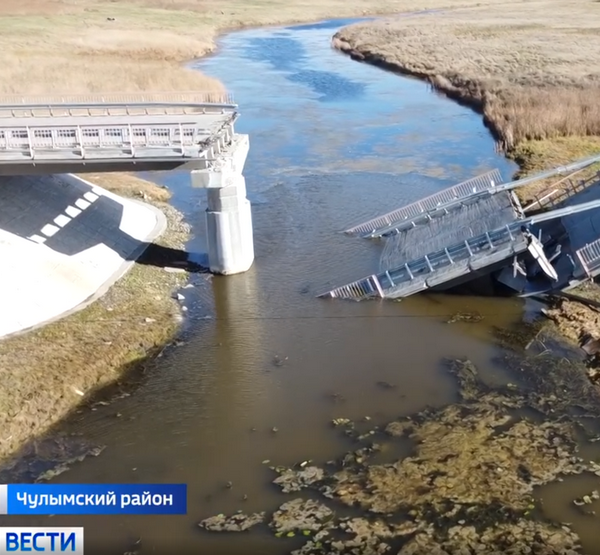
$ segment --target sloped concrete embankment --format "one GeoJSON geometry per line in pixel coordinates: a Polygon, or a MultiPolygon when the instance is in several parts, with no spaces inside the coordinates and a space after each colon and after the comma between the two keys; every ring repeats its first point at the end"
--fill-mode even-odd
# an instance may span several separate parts
{"type": "Polygon", "coordinates": [[[130,199],[124,199],[75,176],[46,176],[42,177],[0,177],[0,252],[3,268],[0,278],[0,338],[47,323],[84,306],[100,296],[127,271],[149,242],[158,237],[166,228],[166,217],[154,206],[130,199]]]}
{"type": "Polygon", "coordinates": [[[137,179],[99,179],[106,189],[75,176],[0,177],[0,256],[2,261],[0,300],[0,461],[16,454],[29,440],[36,439],[36,457],[39,452],[37,439],[82,403],[86,403],[104,386],[119,382],[151,354],[163,348],[172,338],[181,320],[180,305],[172,296],[172,291],[183,285],[189,275],[184,270],[167,271],[170,257],[182,254],[190,231],[181,214],[166,203],[170,195],[163,188],[137,179]],[[139,202],[140,190],[146,202],[139,202]]]}

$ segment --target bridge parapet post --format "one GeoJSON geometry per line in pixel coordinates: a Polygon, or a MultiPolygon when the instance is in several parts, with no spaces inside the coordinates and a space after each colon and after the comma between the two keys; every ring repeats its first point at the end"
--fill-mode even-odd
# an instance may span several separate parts
{"type": "Polygon", "coordinates": [[[246,197],[246,188],[243,170],[249,148],[249,135],[234,134],[231,143],[220,155],[217,161],[206,169],[191,171],[192,186],[207,189],[207,200],[206,221],[209,267],[212,272],[225,275],[245,272],[252,266],[254,259],[253,233],[250,201],[246,197]]]}

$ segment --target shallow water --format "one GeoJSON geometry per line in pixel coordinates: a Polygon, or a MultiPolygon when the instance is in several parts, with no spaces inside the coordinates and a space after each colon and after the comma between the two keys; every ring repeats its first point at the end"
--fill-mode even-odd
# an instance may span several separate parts
{"type": "MultiPolygon", "coordinates": [[[[491,325],[507,325],[523,318],[522,300],[422,295],[400,303],[327,301],[314,298],[317,292],[371,273],[377,267],[382,246],[339,234],[341,229],[497,166],[508,181],[516,167],[494,152],[494,142],[475,113],[431,92],[425,84],[352,61],[329,48],[330,37],[346,21],[239,32],[223,38],[219,53],[195,66],[222,80],[235,95],[242,115],[236,129],[251,136],[251,149],[245,173],[253,208],[256,262],[249,273],[225,278],[193,278],[196,288],[183,290],[190,316],[185,329],[185,344],[168,350],[149,366],[145,383],[133,396],[86,414],[68,427],[108,447],[100,457],[88,459],[54,481],[59,482],[186,482],[189,486],[188,516],[55,517],[38,522],[84,525],[91,553],[123,553],[131,542],[141,536],[141,553],[189,552],[215,555],[234,552],[276,554],[287,552],[290,544],[262,533],[225,536],[202,534],[195,526],[200,519],[220,512],[269,510],[288,499],[270,484],[271,473],[261,462],[266,459],[284,465],[311,458],[320,463],[347,449],[347,445],[329,425],[331,418],[371,416],[375,422],[456,400],[456,388],[439,363],[443,357],[469,357],[491,383],[504,381],[503,371],[490,362],[498,350],[491,342],[491,325]],[[477,311],[485,317],[480,324],[445,323],[449,316],[458,311],[477,311]],[[377,386],[381,380],[397,386],[392,390],[377,386]],[[286,358],[283,366],[274,365],[274,357],[286,358]],[[232,480],[231,490],[222,486],[232,480]]],[[[197,235],[189,248],[204,252],[203,191],[190,189],[188,175],[175,172],[156,176],[175,191],[174,204],[185,212],[197,235]]],[[[547,510],[562,518],[571,497],[558,487],[547,510]]],[[[593,539],[594,520],[569,519],[593,539]]]]}

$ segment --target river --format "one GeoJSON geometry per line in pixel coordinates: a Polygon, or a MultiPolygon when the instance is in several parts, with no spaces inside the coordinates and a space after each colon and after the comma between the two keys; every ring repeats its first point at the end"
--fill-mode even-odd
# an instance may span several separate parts
{"type": "MultiPolygon", "coordinates": [[[[57,478],[55,482],[184,482],[190,486],[187,517],[135,516],[52,517],[39,522],[86,526],[86,544],[103,548],[91,552],[122,554],[130,543],[141,537],[141,553],[191,553],[285,553],[281,540],[260,532],[230,537],[200,533],[195,523],[211,514],[274,509],[287,499],[269,483],[273,477],[262,461],[285,465],[308,459],[325,461],[349,448],[328,422],[335,417],[387,419],[456,400],[456,386],[440,367],[442,357],[470,357],[490,383],[503,381],[503,370],[491,362],[498,349],[491,340],[491,325],[508,325],[523,318],[522,300],[424,295],[398,303],[329,301],[314,298],[319,291],[372,273],[381,252],[378,244],[341,235],[342,229],[490,169],[499,168],[508,181],[517,167],[495,152],[494,142],[477,114],[431,91],[424,83],[352,61],[329,48],[332,34],[349,21],[334,21],[317,24],[236,32],[221,39],[219,52],[193,66],[222,80],[234,94],[242,112],[236,130],[250,134],[251,148],[244,175],[253,209],[256,258],[253,269],[243,275],[220,278],[193,277],[195,287],[182,290],[189,310],[181,345],[170,349],[149,365],[144,383],[133,395],[71,421],[69,429],[107,447],[100,457],[87,459],[57,478]],[[458,311],[479,311],[483,322],[446,324],[448,317],[458,311]]],[[[184,211],[196,234],[189,249],[204,252],[203,191],[190,189],[188,175],[175,172],[157,176],[174,191],[174,206],[184,211]]],[[[572,516],[560,505],[555,511],[557,517],[572,516]]]]}

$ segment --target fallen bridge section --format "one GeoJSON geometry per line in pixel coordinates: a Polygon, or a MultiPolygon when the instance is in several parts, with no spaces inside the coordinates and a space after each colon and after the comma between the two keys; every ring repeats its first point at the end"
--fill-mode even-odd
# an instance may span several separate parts
{"type": "Polygon", "coordinates": [[[501,183],[502,177],[498,170],[493,170],[453,186],[420,200],[368,221],[352,227],[344,231],[347,235],[359,236],[369,238],[381,236],[404,225],[409,227],[419,220],[428,219],[429,212],[438,210],[456,201],[470,197],[475,194],[486,191],[501,183]]]}
{"type": "Polygon", "coordinates": [[[414,294],[460,278],[470,273],[492,265],[527,249],[527,241],[520,229],[521,222],[510,226],[469,239],[459,244],[433,252],[403,264],[334,289],[319,296],[360,300],[371,297],[392,298],[408,297],[414,294]]]}
{"type": "MultiPolygon", "coordinates": [[[[506,265],[506,261],[530,249],[532,244],[531,236],[537,237],[536,224],[600,208],[600,199],[563,208],[529,217],[498,229],[486,232],[478,236],[428,254],[418,259],[408,261],[400,266],[380,272],[321,294],[320,297],[340,298],[358,300],[376,297],[393,299],[407,297],[422,291],[442,286],[449,287],[456,283],[475,277],[474,274],[484,275],[501,265],[506,265]]],[[[600,245],[588,245],[582,255],[587,257],[585,265],[589,268],[600,263],[600,245]]]]}
{"type": "Polygon", "coordinates": [[[396,267],[408,260],[414,260],[450,245],[459,244],[470,238],[481,235],[486,231],[500,228],[522,218],[522,212],[519,202],[508,191],[499,194],[482,196],[475,195],[450,209],[424,221],[419,225],[412,226],[385,239],[385,245],[380,262],[380,270],[385,270],[396,267]]]}

